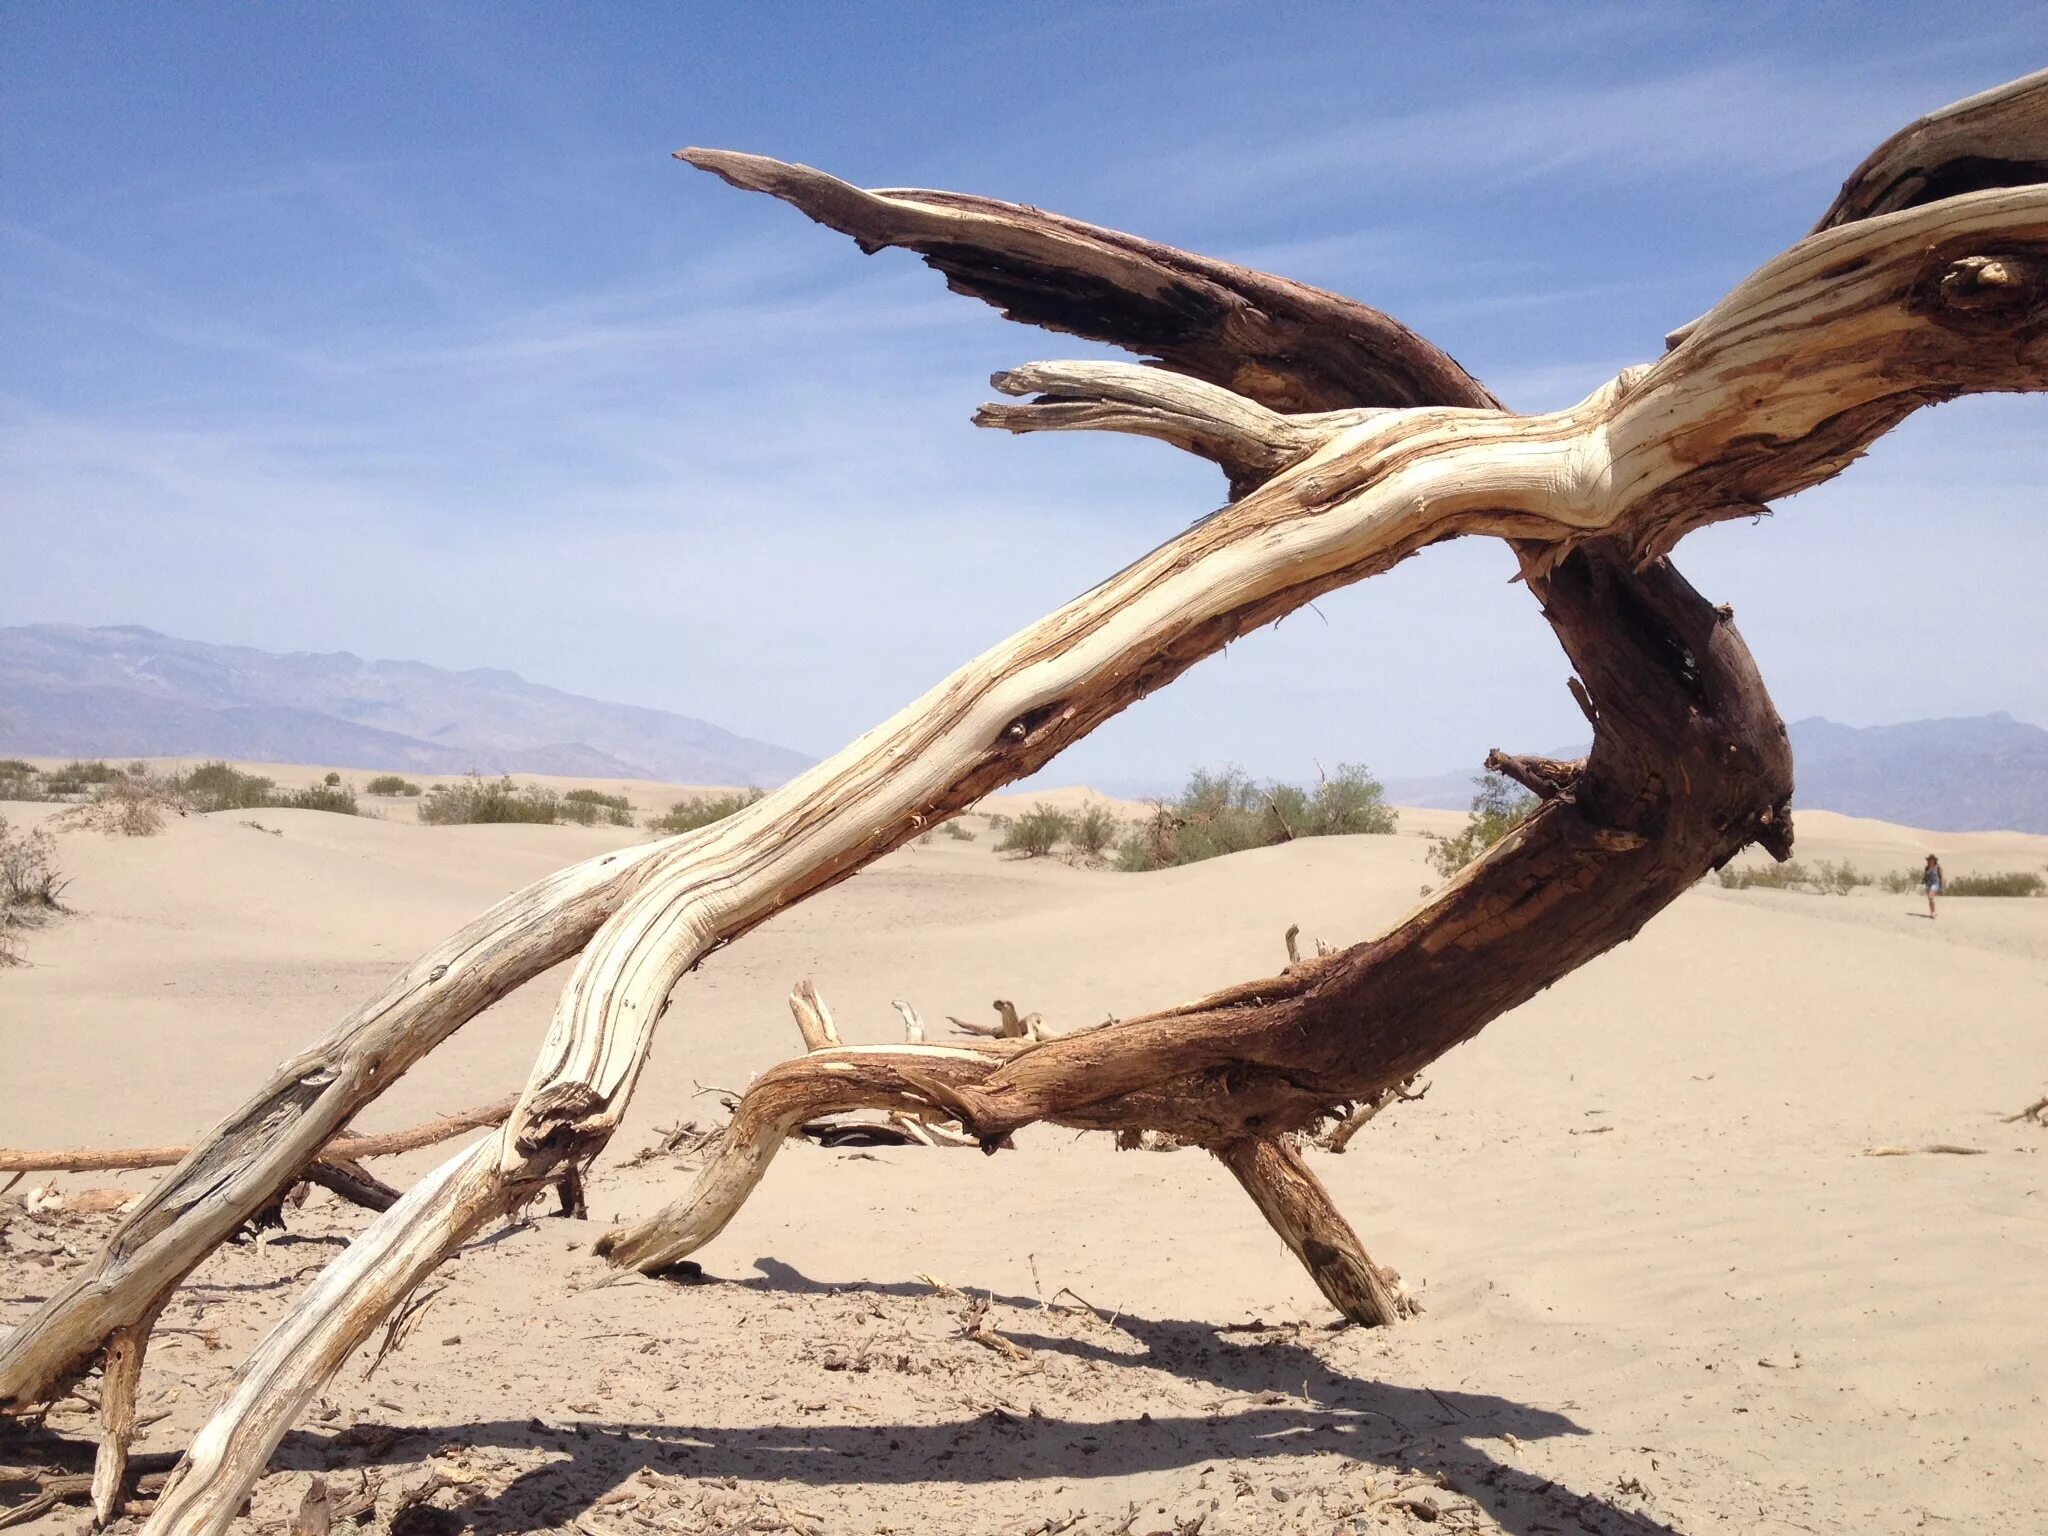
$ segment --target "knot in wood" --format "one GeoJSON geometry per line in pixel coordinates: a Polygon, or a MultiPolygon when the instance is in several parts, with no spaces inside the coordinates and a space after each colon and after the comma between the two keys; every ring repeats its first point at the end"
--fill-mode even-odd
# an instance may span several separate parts
{"type": "Polygon", "coordinates": [[[589,1123],[607,1108],[607,1098],[585,1083],[565,1083],[545,1088],[530,1101],[514,1136],[514,1145],[522,1155],[530,1156],[543,1151],[565,1153],[594,1133],[602,1136],[603,1129],[589,1123]]]}
{"type": "Polygon", "coordinates": [[[1957,308],[1970,309],[2009,305],[2032,285],[2034,275],[2027,258],[1990,255],[1964,257],[1950,264],[1941,277],[1940,290],[1943,301],[1957,308]]]}
{"type": "Polygon", "coordinates": [[[1027,741],[1039,734],[1043,728],[1054,721],[1071,718],[1073,711],[1061,701],[1057,700],[1020,714],[1004,728],[1001,739],[1005,743],[1019,743],[1027,741]]]}
{"type": "Polygon", "coordinates": [[[2039,316],[2048,300],[2048,254],[2021,251],[1971,254],[1947,261],[1931,274],[1932,282],[1923,279],[1924,305],[1951,327],[1967,330],[2004,329],[2039,316]]]}

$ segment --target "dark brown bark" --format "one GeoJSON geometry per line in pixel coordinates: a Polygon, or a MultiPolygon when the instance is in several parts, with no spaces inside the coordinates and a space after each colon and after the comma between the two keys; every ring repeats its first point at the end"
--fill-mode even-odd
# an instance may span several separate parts
{"type": "Polygon", "coordinates": [[[1153,1129],[1209,1145],[1305,1129],[1338,1102],[1366,1097],[1407,1078],[1499,1016],[1635,933],[1670,901],[1754,840],[1782,857],[1790,851],[1792,767],[1788,739],[1729,615],[1706,602],[1665,562],[1640,573],[1612,546],[1587,545],[1531,584],[1598,712],[1593,749],[1570,794],[1545,803],[1519,829],[1402,925],[1373,941],[1176,1009],[1058,1038],[1000,1067],[978,1086],[954,1088],[951,1103],[974,1133],[992,1140],[1042,1118],[1080,1127],[1153,1129]]]}
{"type": "Polygon", "coordinates": [[[1360,1240],[1292,1144],[1284,1138],[1248,1138],[1215,1148],[1215,1156],[1228,1168],[1328,1299],[1347,1320],[1366,1326],[1391,1326],[1404,1315],[1396,1290],[1366,1252],[1360,1240]]]}
{"type": "Polygon", "coordinates": [[[888,246],[915,250],[958,291],[997,306],[1010,319],[1115,345],[1157,359],[1168,368],[1224,386],[1279,411],[1300,412],[1358,406],[1464,405],[1494,407],[1500,402],[1447,354],[1381,311],[1324,290],[1024,205],[958,193],[915,189],[862,190],[814,169],[731,151],[692,148],[678,152],[680,158],[742,189],[769,193],[857,242],[868,254],[888,246]]]}
{"type": "Polygon", "coordinates": [[[2038,72],[1916,120],[1880,145],[1846,180],[1836,198],[1814,228],[1820,230],[1976,191],[2034,184],[2048,178],[2048,112],[2040,99],[2039,85],[2047,72],[2038,72]]]}

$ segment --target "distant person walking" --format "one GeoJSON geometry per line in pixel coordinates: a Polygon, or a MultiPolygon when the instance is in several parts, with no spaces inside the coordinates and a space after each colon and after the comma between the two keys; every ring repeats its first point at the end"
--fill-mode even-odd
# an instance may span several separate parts
{"type": "Polygon", "coordinates": [[[1944,887],[1944,876],[1937,857],[1929,853],[1922,874],[1921,885],[1926,897],[1930,921],[1936,917],[1936,899],[1944,887]]]}

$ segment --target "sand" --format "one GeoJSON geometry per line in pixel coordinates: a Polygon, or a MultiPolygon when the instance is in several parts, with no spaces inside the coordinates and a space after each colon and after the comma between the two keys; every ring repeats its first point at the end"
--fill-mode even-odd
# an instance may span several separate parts
{"type": "MultiPolygon", "coordinates": [[[[1349,943],[1393,920],[1430,880],[1419,812],[1400,836],[1313,840],[1142,877],[995,856],[991,837],[913,845],[716,955],[680,989],[625,1127],[591,1181],[589,1223],[541,1214],[465,1249],[418,1327],[372,1374],[349,1362],[256,1491],[250,1528],[281,1528],[316,1472],[339,1494],[371,1479],[385,1516],[438,1475],[424,1529],[907,1532],[1474,1530],[1632,1532],[2034,1531],[2047,1500],[2048,1132],[2001,1119],[2048,1090],[2048,901],[1950,901],[1930,924],[1913,897],[1694,890],[1624,947],[1505,1018],[1437,1066],[1427,1099],[1389,1112],[1319,1168],[1377,1258],[1400,1269],[1429,1311],[1397,1330],[1344,1330],[1228,1177],[1199,1153],[1116,1153],[1104,1138],[1031,1129],[1012,1152],[788,1149],[732,1227],[700,1255],[707,1279],[594,1288],[593,1238],[676,1195],[690,1170],[671,1155],[627,1163],[678,1121],[721,1118],[717,1094],[799,1048],[783,996],[811,976],[853,1040],[895,1037],[891,997],[979,1021],[1000,994],[1068,1029],[1274,970],[1284,928],[1349,943]],[[991,1323],[1030,1353],[1017,1362],[962,1337],[963,1291],[993,1296],[991,1323]],[[1984,1156],[1864,1157],[1872,1145],[1982,1147],[1984,1156]]],[[[419,827],[401,803],[382,819],[271,811],[182,818],[155,839],[61,838],[75,916],[29,937],[30,968],[0,973],[0,1143],[117,1145],[189,1139],[428,943],[518,885],[634,833],[569,827],[419,827]]],[[[173,1305],[145,1379],[143,1449],[181,1446],[254,1338],[364,1217],[316,1193],[284,1236],[214,1258],[173,1305]]],[[[473,1022],[362,1117],[375,1131],[498,1096],[523,1081],[553,999],[546,977],[473,1022]]],[[[2048,837],[1939,835],[1805,812],[1800,855],[1901,868],[1936,850],[1951,871],[2048,865],[2048,837]]],[[[16,1321],[111,1228],[112,1217],[0,1211],[0,1326],[16,1321]]],[[[141,1187],[146,1176],[71,1175],[28,1184],[141,1187]]],[[[431,1151],[379,1165],[401,1180],[432,1166],[431,1151]]],[[[67,1434],[90,1425],[75,1401],[50,1418],[67,1434]]],[[[75,1505],[27,1529],[79,1529],[75,1505]]]]}

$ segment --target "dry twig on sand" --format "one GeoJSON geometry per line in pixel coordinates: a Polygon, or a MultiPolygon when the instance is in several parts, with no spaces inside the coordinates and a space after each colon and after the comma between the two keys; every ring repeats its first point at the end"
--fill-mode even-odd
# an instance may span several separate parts
{"type": "Polygon", "coordinates": [[[1878,1145],[1864,1149],[1861,1155],[1868,1157],[1894,1157],[1918,1155],[1939,1155],[1974,1156],[1985,1155],[1987,1149],[1947,1143],[1936,1143],[1917,1146],[1878,1145]]]}
{"type": "Polygon", "coordinates": [[[2043,1097],[2015,1113],[2005,1117],[2004,1122],[2010,1124],[2025,1121],[2039,1125],[2048,1126],[2048,1097],[2043,1097]]]}

